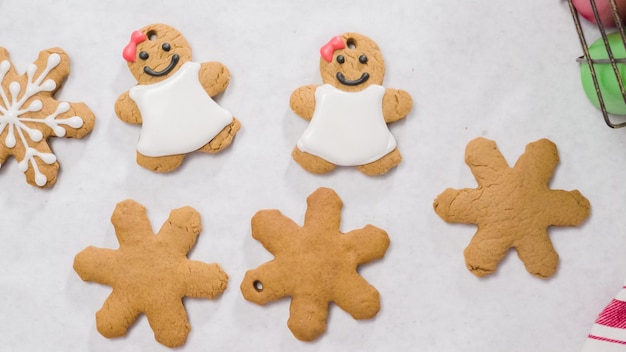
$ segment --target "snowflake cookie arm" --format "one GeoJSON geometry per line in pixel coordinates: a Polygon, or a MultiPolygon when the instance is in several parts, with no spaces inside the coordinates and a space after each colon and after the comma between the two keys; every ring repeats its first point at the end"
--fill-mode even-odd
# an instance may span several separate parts
{"type": "Polygon", "coordinates": [[[369,319],[374,317],[380,310],[380,295],[377,289],[371,285],[355,271],[354,273],[344,280],[337,280],[334,286],[333,301],[343,310],[349,313],[355,319],[369,319]]]}
{"type": "Polygon", "coordinates": [[[552,177],[559,162],[559,158],[556,145],[548,139],[543,139],[530,143],[526,147],[525,152],[519,157],[514,167],[517,170],[523,170],[527,180],[532,180],[537,186],[541,186],[547,188],[548,183],[552,177]]]}
{"type": "Polygon", "coordinates": [[[384,255],[389,246],[390,242],[388,235],[385,231],[372,225],[368,225],[361,229],[350,231],[342,236],[342,245],[348,252],[355,256],[355,260],[357,265],[366,263],[377,259],[381,259],[384,255]]]}
{"type": "Polygon", "coordinates": [[[386,123],[389,123],[397,121],[406,117],[412,108],[413,103],[410,94],[403,90],[398,89],[386,88],[383,98],[383,115],[386,123]]]}
{"type": "Polygon", "coordinates": [[[139,109],[136,103],[131,99],[128,90],[120,95],[116,101],[115,106],[115,112],[119,119],[127,123],[134,124],[142,124],[142,117],[139,109]]]}
{"type": "Polygon", "coordinates": [[[158,240],[166,243],[168,250],[175,253],[178,257],[184,257],[194,245],[202,229],[200,214],[191,207],[188,206],[176,209],[171,211],[167,220],[166,220],[157,234],[158,240]]]}
{"type": "Polygon", "coordinates": [[[287,217],[282,214],[279,210],[261,210],[254,215],[251,221],[251,225],[252,237],[261,243],[271,254],[278,255],[291,250],[295,237],[299,234],[300,228],[297,224],[287,217]]]}
{"type": "Polygon", "coordinates": [[[327,188],[319,188],[307,198],[307,208],[305,215],[304,228],[313,233],[329,236],[333,236],[339,232],[341,219],[341,210],[343,206],[343,202],[334,190],[327,188]]]}
{"type": "Polygon", "coordinates": [[[171,348],[177,347],[183,345],[186,341],[191,328],[182,299],[163,300],[158,306],[153,305],[147,306],[145,312],[148,322],[154,333],[155,340],[164,345],[171,348]]]}
{"type": "Polygon", "coordinates": [[[497,183],[502,174],[510,168],[507,162],[498,149],[494,141],[479,137],[469,142],[466,148],[465,157],[465,163],[469,166],[471,171],[479,185],[486,187],[497,183]]]}
{"type": "Polygon", "coordinates": [[[477,224],[480,211],[486,209],[481,203],[482,192],[475,189],[462,189],[460,190],[448,188],[435,199],[433,206],[436,213],[445,221],[449,223],[477,224]]]}
{"type": "Polygon", "coordinates": [[[138,245],[154,235],[151,224],[147,216],[147,211],[145,207],[131,199],[128,199],[117,204],[111,217],[111,221],[115,229],[116,236],[121,247],[132,246],[138,245]]]}
{"type": "Polygon", "coordinates": [[[326,330],[328,315],[328,302],[314,295],[301,295],[292,297],[290,308],[290,315],[287,324],[295,337],[303,341],[311,341],[323,334],[326,330]]]}
{"type": "Polygon", "coordinates": [[[88,282],[94,282],[108,286],[112,286],[117,275],[117,262],[118,258],[116,250],[106,249],[89,246],[75,256],[73,264],[73,268],[82,280],[88,282]]]}
{"type": "Polygon", "coordinates": [[[577,226],[587,219],[590,214],[590,202],[577,190],[570,191],[558,190],[551,190],[547,196],[545,202],[545,210],[544,217],[547,219],[546,226],[577,226]]]}
{"type": "Polygon", "coordinates": [[[229,85],[230,79],[230,73],[227,67],[223,64],[219,62],[206,62],[201,64],[201,67],[199,73],[199,79],[203,87],[209,96],[213,97],[225,91],[229,85]]]}
{"type": "Polygon", "coordinates": [[[248,270],[245,275],[240,286],[241,291],[245,299],[256,304],[263,305],[283,298],[293,294],[292,277],[278,261],[274,260],[263,264],[257,268],[252,270],[248,270]]]}
{"type": "Polygon", "coordinates": [[[319,85],[308,85],[297,88],[291,95],[290,98],[290,106],[293,111],[299,116],[303,118],[308,121],[312,119],[316,104],[315,99],[315,92],[318,86],[319,85]]]}
{"type": "Polygon", "coordinates": [[[96,311],[96,327],[99,333],[108,338],[112,338],[124,336],[127,332],[129,327],[135,322],[141,312],[133,304],[129,304],[129,296],[120,290],[114,288],[103,304],[100,310],[96,311]]]}

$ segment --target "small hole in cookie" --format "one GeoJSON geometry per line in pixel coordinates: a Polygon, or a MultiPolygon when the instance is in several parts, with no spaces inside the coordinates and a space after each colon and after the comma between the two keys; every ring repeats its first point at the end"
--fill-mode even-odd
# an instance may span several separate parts
{"type": "Polygon", "coordinates": [[[355,49],[356,47],[356,40],[353,38],[349,38],[346,43],[348,48],[351,49],[355,49]]]}
{"type": "Polygon", "coordinates": [[[152,40],[156,40],[157,36],[157,35],[155,30],[151,30],[147,32],[147,35],[148,39],[152,41],[152,40]]]}
{"type": "Polygon", "coordinates": [[[256,279],[253,283],[253,285],[254,289],[258,292],[262,292],[263,290],[263,285],[261,281],[257,280],[256,279]]]}

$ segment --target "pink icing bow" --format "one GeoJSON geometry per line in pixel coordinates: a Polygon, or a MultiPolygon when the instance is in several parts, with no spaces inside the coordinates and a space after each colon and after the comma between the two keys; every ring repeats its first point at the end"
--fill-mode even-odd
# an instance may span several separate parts
{"type": "Polygon", "coordinates": [[[335,50],[345,48],[345,44],[343,40],[340,36],[336,36],[332,38],[331,38],[328,43],[323,46],[320,50],[320,53],[322,57],[325,61],[330,62],[332,61],[333,54],[335,50]]]}
{"type": "Polygon", "coordinates": [[[123,57],[126,61],[131,62],[135,62],[136,50],[136,45],[146,40],[146,35],[142,32],[137,30],[132,33],[130,41],[123,50],[123,57]]]}

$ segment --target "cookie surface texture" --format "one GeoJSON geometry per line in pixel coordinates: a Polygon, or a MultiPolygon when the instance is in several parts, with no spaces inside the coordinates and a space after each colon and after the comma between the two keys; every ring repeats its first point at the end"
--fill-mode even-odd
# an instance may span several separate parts
{"type": "Polygon", "coordinates": [[[547,139],[543,139],[530,143],[511,169],[498,149],[495,142],[484,138],[477,138],[467,145],[465,159],[478,184],[478,188],[454,189],[447,189],[434,200],[434,210],[445,222],[454,223],[476,224],[479,228],[464,252],[467,269],[479,277],[493,273],[509,249],[515,248],[520,259],[524,264],[528,272],[537,277],[546,278],[552,276],[556,271],[559,259],[546,230],[550,226],[578,226],[590,215],[590,202],[578,191],[551,190],[548,185],[559,161],[556,145],[547,139]]]}
{"type": "Polygon", "coordinates": [[[342,234],[340,228],[342,201],[333,190],[326,188],[319,188],[307,198],[307,207],[304,223],[302,227],[283,215],[277,210],[262,210],[255,214],[251,222],[253,237],[262,243],[265,248],[275,256],[273,260],[247,272],[241,284],[241,290],[246,300],[262,305],[288,296],[291,297],[290,314],[288,326],[296,338],[305,341],[314,340],[325,331],[328,315],[329,303],[333,302],[356,319],[372,319],[380,309],[380,301],[379,292],[357,273],[357,266],[383,257],[389,245],[389,238],[386,232],[371,225],[342,234]]]}
{"type": "Polygon", "coordinates": [[[156,172],[171,172],[180,166],[186,154],[196,151],[211,153],[219,152],[231,144],[240,127],[239,121],[228,111],[217,104],[212,98],[226,90],[231,76],[226,66],[218,62],[192,62],[191,49],[187,41],[177,29],[164,24],[152,24],[132,33],[130,41],[123,51],[123,56],[138,84],[120,96],[115,105],[116,114],[123,121],[135,124],[143,124],[137,146],[137,164],[156,172]]]}
{"type": "Polygon", "coordinates": [[[183,297],[214,298],[222,293],[227,287],[228,276],[218,264],[210,264],[188,259],[187,254],[191,249],[201,231],[201,219],[197,211],[190,207],[185,207],[173,210],[155,237],[144,207],[131,199],[117,204],[111,219],[120,245],[118,250],[88,247],[76,255],[73,268],[84,281],[95,282],[112,287],[112,291],[96,315],[96,323],[98,331],[107,338],[119,337],[125,335],[128,329],[141,313],[145,314],[158,342],[169,347],[176,347],[184,344],[191,329],[182,300],[183,297]]]}
{"type": "Polygon", "coordinates": [[[330,172],[337,166],[354,166],[365,174],[373,176],[383,174],[399,164],[402,159],[395,139],[386,124],[405,118],[412,107],[412,98],[406,91],[382,87],[385,70],[384,60],[377,44],[369,38],[357,33],[345,33],[332,39],[320,49],[320,68],[323,84],[302,86],[294,91],[290,98],[290,106],[295,113],[311,122],[298,141],[292,153],[294,160],[309,172],[320,174],[330,172]]]}
{"type": "Polygon", "coordinates": [[[73,103],[55,100],[54,96],[69,74],[70,68],[68,55],[61,48],[52,48],[40,52],[36,61],[27,67],[26,73],[19,75],[10,60],[8,51],[0,46],[0,141],[0,167],[10,155],[15,157],[18,163],[18,169],[24,173],[29,184],[42,188],[52,187],[56,182],[59,166],[56,155],[52,151],[48,143],[48,137],[82,138],[93,130],[95,117],[91,110],[83,103],[73,103]]]}

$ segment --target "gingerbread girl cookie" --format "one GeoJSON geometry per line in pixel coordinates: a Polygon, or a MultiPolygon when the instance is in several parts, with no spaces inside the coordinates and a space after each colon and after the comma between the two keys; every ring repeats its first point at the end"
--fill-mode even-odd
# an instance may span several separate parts
{"type": "Polygon", "coordinates": [[[387,124],[404,118],[412,108],[412,98],[406,91],[382,87],[385,70],[383,57],[377,45],[369,38],[357,33],[346,33],[332,39],[321,48],[320,71],[324,84],[302,86],[293,92],[290,99],[290,106],[294,112],[311,123],[299,140],[292,153],[294,160],[309,172],[320,174],[330,172],[337,166],[355,166],[363,173],[369,175],[382,175],[400,163],[402,159],[395,139],[389,130],[387,124]]]}
{"type": "Polygon", "coordinates": [[[41,188],[51,187],[56,182],[59,166],[56,155],[52,153],[51,149],[47,142],[48,137],[58,137],[81,138],[91,132],[95,123],[95,117],[91,110],[83,103],[72,103],[55,100],[54,95],[70,73],[69,58],[61,48],[52,48],[40,52],[37,60],[29,66],[25,74],[19,75],[11,63],[8,51],[0,46],[0,120],[0,166],[12,155],[17,159],[19,171],[24,172],[28,183],[41,188]]]}
{"type": "Polygon", "coordinates": [[[120,96],[115,105],[115,112],[121,120],[130,123],[143,124],[137,147],[137,164],[156,172],[171,172],[182,163],[186,154],[195,151],[214,153],[221,151],[229,145],[240,128],[240,123],[231,113],[218,105],[212,98],[225,90],[228,85],[230,77],[229,71],[223,64],[216,62],[198,63],[191,61],[191,48],[180,32],[169,26],[162,24],[152,24],[132,33],[130,42],[123,51],[123,56],[138,84],[120,96]]]}

